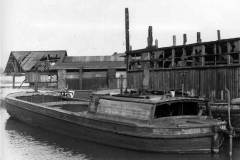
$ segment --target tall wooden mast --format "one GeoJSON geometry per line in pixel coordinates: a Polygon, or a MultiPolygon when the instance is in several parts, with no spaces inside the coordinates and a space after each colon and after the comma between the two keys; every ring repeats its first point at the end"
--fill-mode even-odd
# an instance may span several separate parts
{"type": "Polygon", "coordinates": [[[127,80],[126,78],[127,81],[126,86],[126,91],[128,87],[128,78],[129,62],[129,53],[130,49],[129,34],[129,15],[128,8],[125,8],[125,32],[126,48],[126,53],[125,51],[126,55],[125,57],[126,65],[126,74],[127,78],[126,76],[127,80]]]}
{"type": "Polygon", "coordinates": [[[125,8],[125,33],[126,47],[126,57],[127,71],[128,69],[128,58],[130,49],[129,34],[129,15],[128,8],[125,8]]]}

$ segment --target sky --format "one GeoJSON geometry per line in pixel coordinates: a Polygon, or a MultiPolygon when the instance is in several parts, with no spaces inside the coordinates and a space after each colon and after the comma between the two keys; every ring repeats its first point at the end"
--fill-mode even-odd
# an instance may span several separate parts
{"type": "Polygon", "coordinates": [[[240,12],[239,8],[240,4],[240,0],[0,0],[0,48],[1,62],[0,67],[5,67],[8,58],[11,51],[32,50],[67,50],[69,56],[77,56],[110,55],[117,51],[121,53],[125,51],[125,39],[124,8],[129,7],[130,25],[130,43],[133,49],[145,48],[147,44],[147,34],[148,26],[153,26],[153,38],[158,40],[159,47],[163,47],[172,45],[172,36],[177,35],[177,44],[182,44],[182,34],[186,33],[188,37],[188,43],[192,43],[196,42],[196,32],[201,32],[202,41],[207,41],[216,40],[217,36],[216,30],[221,29],[221,38],[227,38],[240,37],[240,22],[238,19],[240,12]]]}

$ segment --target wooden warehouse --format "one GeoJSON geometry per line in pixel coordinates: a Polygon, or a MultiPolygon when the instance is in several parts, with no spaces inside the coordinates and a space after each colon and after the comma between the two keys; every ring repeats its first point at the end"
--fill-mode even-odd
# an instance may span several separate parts
{"type": "Polygon", "coordinates": [[[121,54],[115,54],[111,56],[69,56],[64,58],[63,62],[56,64],[50,68],[58,71],[58,89],[62,89],[66,88],[70,89],[79,90],[79,89],[84,90],[93,89],[91,90],[102,89],[114,89],[120,87],[120,75],[122,75],[126,82],[126,65],[124,59],[121,54]]]}
{"type": "Polygon", "coordinates": [[[173,39],[174,43],[173,46],[160,48],[152,45],[152,30],[150,26],[149,28],[148,47],[143,49],[135,50],[127,52],[128,70],[128,88],[168,91],[173,90],[181,90],[195,96],[200,96],[209,98],[213,100],[221,99],[222,100],[226,99],[225,87],[230,90],[232,98],[240,97],[240,38],[220,39],[220,30],[218,34],[219,39],[217,41],[201,42],[200,33],[197,34],[197,43],[190,44],[186,44],[186,35],[184,35],[184,40],[183,45],[175,45],[175,36],[173,39]]]}
{"type": "Polygon", "coordinates": [[[10,54],[4,73],[8,75],[12,75],[13,77],[13,83],[15,80],[15,76],[21,75],[25,76],[25,82],[30,84],[30,86],[33,86],[35,82],[38,82],[38,86],[41,87],[57,87],[57,70],[49,70],[50,66],[51,66],[58,62],[61,62],[67,54],[68,53],[64,50],[54,50],[49,51],[12,51],[10,54]]]}
{"type": "Polygon", "coordinates": [[[127,75],[127,87],[130,88],[139,90],[144,92],[146,90],[157,90],[165,92],[172,90],[180,90],[183,92],[187,92],[194,96],[200,96],[209,98],[212,100],[227,100],[226,95],[225,88],[229,89],[232,98],[240,97],[240,38],[222,39],[219,30],[217,32],[218,39],[216,41],[202,42],[200,32],[197,32],[197,42],[192,44],[187,44],[187,34],[183,35],[183,45],[176,45],[176,36],[173,36],[173,46],[159,48],[157,39],[153,45],[152,26],[148,27],[147,47],[142,49],[134,50],[131,49],[129,35],[129,15],[128,8],[125,8],[125,27],[126,49],[127,75]]]}

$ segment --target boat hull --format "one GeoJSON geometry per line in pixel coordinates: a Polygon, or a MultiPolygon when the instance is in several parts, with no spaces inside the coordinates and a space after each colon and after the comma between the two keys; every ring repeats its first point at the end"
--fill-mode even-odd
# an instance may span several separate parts
{"type": "MultiPolygon", "coordinates": [[[[64,115],[62,115],[62,118],[58,118],[44,114],[36,110],[32,111],[24,107],[30,104],[24,104],[23,102],[15,103],[17,101],[12,102],[8,99],[6,102],[6,108],[9,114],[14,118],[34,126],[58,133],[73,137],[74,138],[87,140],[103,144],[123,148],[142,151],[158,152],[162,152],[171,153],[171,152],[178,153],[187,153],[218,152],[219,150],[219,146],[213,145],[213,135],[202,135],[196,136],[168,138],[150,137],[141,137],[128,135],[106,131],[99,129],[94,128],[79,124],[69,122],[64,119],[64,115]]],[[[100,123],[97,125],[105,125],[104,123],[100,123]]],[[[50,110],[44,112],[52,112],[50,110]]],[[[218,140],[220,142],[220,135],[218,140]]]]}

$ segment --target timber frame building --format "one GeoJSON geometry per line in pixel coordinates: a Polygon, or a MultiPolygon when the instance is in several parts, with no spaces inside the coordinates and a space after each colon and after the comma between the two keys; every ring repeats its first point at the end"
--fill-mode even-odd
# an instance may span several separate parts
{"type": "Polygon", "coordinates": [[[10,75],[13,76],[13,87],[15,87],[15,76],[25,76],[25,83],[29,83],[31,87],[32,86],[33,86],[36,81],[38,82],[38,86],[41,87],[53,87],[53,88],[57,86],[57,71],[55,70],[49,70],[50,66],[54,65],[55,63],[60,62],[67,56],[67,52],[64,50],[48,50],[44,51],[13,51],[11,52],[6,66],[4,72],[6,75],[10,75]]]}
{"type": "Polygon", "coordinates": [[[173,44],[173,46],[159,48],[152,45],[151,28],[149,28],[148,47],[143,49],[133,50],[126,52],[127,68],[128,84],[128,88],[140,89],[157,90],[165,91],[176,90],[182,90],[196,96],[200,96],[209,98],[213,100],[226,100],[226,95],[225,88],[230,89],[231,98],[235,98],[240,97],[240,38],[220,39],[220,31],[219,34],[219,41],[201,42],[200,33],[197,34],[197,43],[190,44],[186,44],[186,35],[184,35],[184,39],[183,45],[177,45],[173,44]]]}
{"type": "Polygon", "coordinates": [[[57,70],[58,76],[58,89],[62,89],[66,88],[76,90],[84,90],[111,89],[115,89],[120,87],[120,76],[122,75],[124,79],[123,80],[124,86],[126,86],[126,65],[122,54],[114,54],[110,56],[69,56],[65,57],[63,61],[56,64],[56,65],[52,66],[50,70],[57,70]]]}
{"type": "MultiPolygon", "coordinates": [[[[126,67],[123,54],[115,54],[108,56],[67,56],[67,52],[64,50],[58,50],[54,51],[11,51],[4,73],[13,76],[13,83],[15,80],[15,76],[25,76],[25,83],[29,83],[32,88],[37,82],[38,87],[43,88],[65,89],[66,88],[74,90],[85,89],[83,90],[93,89],[91,90],[100,89],[115,89],[120,87],[120,76],[123,75],[123,85],[126,86],[126,67]]],[[[14,82],[13,85],[14,88],[14,82]]]]}

